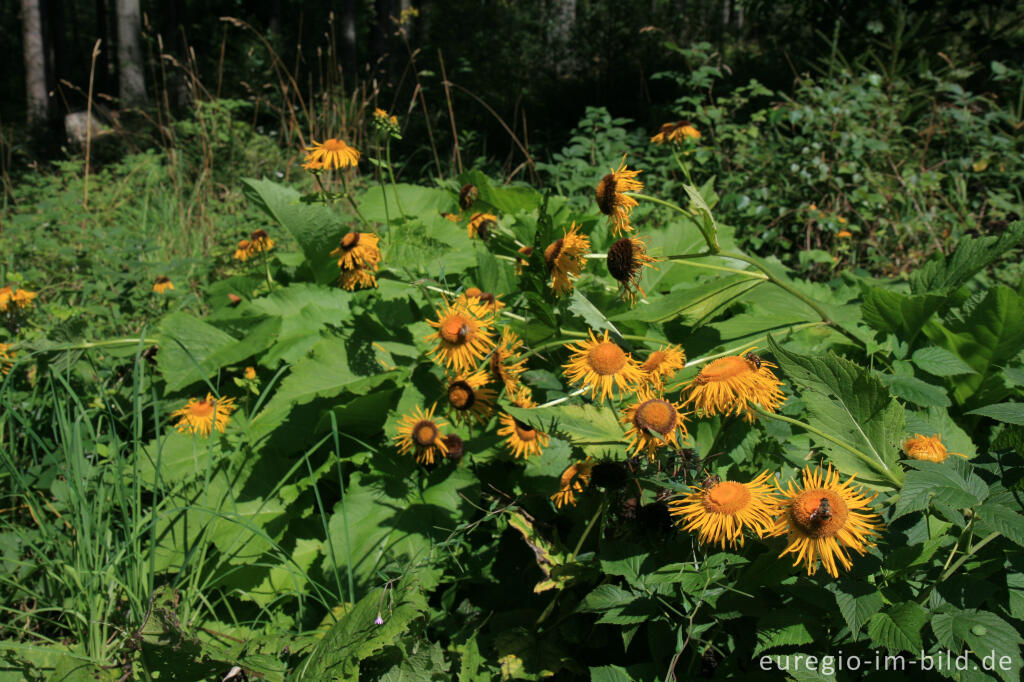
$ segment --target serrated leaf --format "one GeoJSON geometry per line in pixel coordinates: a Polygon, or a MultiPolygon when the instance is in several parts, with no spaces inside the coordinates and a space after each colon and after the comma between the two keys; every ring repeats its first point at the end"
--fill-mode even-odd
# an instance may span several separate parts
{"type": "Polygon", "coordinates": [[[561,405],[544,408],[519,408],[512,406],[505,408],[511,415],[529,425],[548,434],[560,434],[575,445],[604,443],[613,444],[621,442],[624,436],[624,431],[614,412],[608,406],[585,405],[561,405]]]}
{"type": "Polygon", "coordinates": [[[955,354],[946,349],[934,346],[917,349],[911,356],[913,363],[922,370],[936,376],[944,377],[976,373],[973,369],[955,354]]]}
{"type": "Polygon", "coordinates": [[[864,483],[890,488],[902,480],[902,472],[897,463],[897,444],[904,432],[905,416],[903,407],[895,401],[877,377],[850,361],[831,353],[826,356],[802,356],[785,350],[769,336],[769,345],[783,373],[801,388],[810,413],[809,423],[818,429],[849,444],[860,452],[859,456],[825,438],[811,432],[811,438],[826,451],[838,468],[846,473],[856,473],[864,483]]]}
{"type": "Polygon", "coordinates": [[[621,606],[627,605],[636,598],[633,594],[616,585],[610,584],[604,584],[597,587],[589,593],[579,604],[578,610],[582,612],[598,612],[621,606]]]}
{"type": "Polygon", "coordinates": [[[176,391],[197,381],[210,377],[222,366],[224,357],[228,350],[236,347],[237,339],[214,326],[183,312],[175,312],[165,317],[157,327],[160,350],[157,356],[157,366],[167,384],[167,393],[176,391]]]}
{"type": "Polygon", "coordinates": [[[914,376],[904,375],[887,375],[884,379],[893,394],[908,401],[924,407],[947,407],[951,405],[947,392],[944,388],[930,384],[914,376]]]}
{"type": "Polygon", "coordinates": [[[856,635],[868,620],[879,611],[884,602],[881,594],[868,585],[844,584],[836,586],[835,595],[837,605],[851,631],[856,635]]]}
{"type": "Polygon", "coordinates": [[[874,645],[885,648],[893,654],[902,651],[919,652],[922,647],[921,630],[928,620],[928,612],[917,603],[908,601],[895,604],[884,611],[873,615],[868,624],[868,633],[874,645]]]}
{"type": "Polygon", "coordinates": [[[632,682],[633,679],[625,668],[613,665],[594,667],[589,668],[591,682],[632,682]]]}
{"type": "Polygon", "coordinates": [[[987,534],[997,531],[1010,540],[1021,546],[1024,546],[1024,516],[1015,510],[1016,502],[1012,495],[1007,492],[987,500],[981,505],[974,509],[975,519],[980,533],[987,534]]]}
{"type": "Polygon", "coordinates": [[[1024,403],[1005,402],[985,406],[966,413],[988,417],[1002,422],[1020,425],[1024,425],[1024,403]]]}
{"type": "Polygon", "coordinates": [[[908,342],[912,341],[921,330],[923,326],[945,303],[946,297],[932,294],[908,295],[878,287],[870,287],[863,294],[862,311],[864,322],[878,331],[894,334],[908,342]]]}
{"type": "Polygon", "coordinates": [[[959,651],[966,644],[978,659],[993,655],[997,660],[1004,656],[1008,656],[1012,660],[1008,670],[1003,670],[1001,666],[996,665],[995,670],[1000,677],[1008,682],[1020,679],[1022,663],[1020,653],[1021,636],[1014,627],[992,612],[971,609],[963,610],[950,608],[948,611],[934,615],[931,620],[932,628],[940,644],[954,651],[959,651]]]}
{"type": "Polygon", "coordinates": [[[894,519],[912,512],[924,509],[932,502],[940,503],[956,508],[974,507],[988,497],[988,488],[982,479],[971,471],[971,465],[954,455],[943,462],[909,461],[908,465],[914,468],[907,472],[893,515],[894,519]]]}
{"type": "Polygon", "coordinates": [[[815,640],[808,630],[807,624],[800,622],[777,627],[773,627],[769,625],[759,625],[757,636],[758,642],[753,652],[752,656],[756,657],[765,651],[778,647],[809,644],[815,640]]]}
{"type": "Polygon", "coordinates": [[[598,331],[606,329],[616,335],[622,335],[619,331],[592,302],[583,295],[578,288],[574,288],[571,299],[568,306],[568,310],[583,320],[587,326],[594,330],[598,331]]]}
{"type": "Polygon", "coordinates": [[[947,259],[939,251],[923,265],[911,274],[911,288],[916,293],[925,293],[947,288],[956,288],[967,282],[977,273],[1006,254],[1011,249],[1024,239],[1024,222],[1016,221],[1008,226],[1000,236],[968,237],[959,240],[955,251],[947,259]]]}

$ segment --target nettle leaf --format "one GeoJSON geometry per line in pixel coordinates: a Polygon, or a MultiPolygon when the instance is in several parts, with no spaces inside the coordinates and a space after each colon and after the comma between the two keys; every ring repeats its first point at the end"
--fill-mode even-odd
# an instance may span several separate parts
{"type": "Polygon", "coordinates": [[[869,619],[879,611],[884,603],[881,594],[869,585],[856,583],[849,580],[835,586],[835,596],[837,605],[852,633],[856,635],[869,619]]]}
{"type": "Polygon", "coordinates": [[[757,644],[752,654],[753,658],[770,649],[787,646],[810,644],[814,639],[805,623],[801,622],[792,622],[787,624],[773,625],[763,621],[758,625],[757,636],[757,644]]]}
{"type": "Polygon", "coordinates": [[[923,326],[946,302],[946,296],[930,294],[908,295],[878,287],[866,288],[863,296],[862,311],[864,322],[878,331],[895,334],[900,338],[909,342],[913,340],[921,330],[923,326]]]}
{"type": "Polygon", "coordinates": [[[619,666],[609,665],[608,666],[594,667],[589,668],[591,682],[633,682],[633,678],[626,669],[619,666]]]}
{"type": "Polygon", "coordinates": [[[1024,403],[1004,402],[990,405],[967,412],[967,414],[975,414],[991,418],[998,421],[1019,425],[1024,425],[1024,403]]]}
{"type": "Polygon", "coordinates": [[[954,456],[943,462],[933,462],[910,460],[906,463],[914,469],[907,472],[893,515],[895,519],[912,512],[925,509],[934,501],[957,509],[971,507],[979,504],[989,496],[989,489],[982,479],[975,474],[971,465],[962,459],[954,456]]]}
{"type": "Polygon", "coordinates": [[[936,376],[943,377],[977,373],[955,354],[943,348],[931,346],[915,350],[911,358],[913,363],[922,370],[936,376]]]}
{"type": "Polygon", "coordinates": [[[947,260],[939,251],[926,263],[911,274],[910,282],[912,291],[916,293],[923,293],[961,286],[984,268],[1004,256],[1007,251],[1024,241],[1024,222],[1018,221],[1010,224],[1000,236],[969,237],[959,240],[957,248],[947,260]]]}
{"type": "Polygon", "coordinates": [[[1005,656],[1011,659],[1006,671],[999,665],[993,666],[1000,677],[1007,681],[1020,679],[1022,663],[1020,652],[1021,636],[1014,627],[995,614],[987,611],[972,609],[960,610],[948,605],[945,611],[934,615],[931,620],[932,628],[940,645],[954,651],[961,651],[966,644],[978,659],[994,656],[996,661],[1005,656]]]}
{"type": "Polygon", "coordinates": [[[336,260],[330,253],[337,246],[342,234],[349,232],[341,216],[322,204],[308,204],[300,202],[300,192],[265,179],[261,180],[247,178],[242,180],[246,197],[278,224],[289,232],[302,249],[317,281],[321,283],[332,282],[337,276],[336,260]]]}
{"type": "Polygon", "coordinates": [[[951,403],[946,390],[942,387],[930,384],[914,376],[908,375],[899,375],[879,374],[883,381],[894,395],[908,401],[924,407],[949,407],[951,403]]]}
{"type": "Polygon", "coordinates": [[[593,612],[602,614],[597,622],[601,624],[623,625],[638,624],[648,621],[657,616],[660,612],[655,601],[646,597],[638,597],[616,585],[606,584],[597,587],[582,600],[577,610],[581,612],[593,612]]]}
{"type": "Polygon", "coordinates": [[[871,616],[868,625],[868,633],[874,646],[884,647],[893,654],[902,651],[919,652],[922,648],[921,630],[928,621],[928,613],[923,607],[913,601],[896,603],[884,611],[871,616]]]}
{"type": "Polygon", "coordinates": [[[1016,501],[1010,492],[1004,491],[987,499],[985,503],[975,508],[975,520],[980,533],[985,534],[997,531],[1016,544],[1024,546],[1024,516],[1016,511],[1016,501]]]}
{"type": "Polygon", "coordinates": [[[167,385],[166,392],[170,393],[213,375],[220,367],[248,356],[248,352],[238,358],[237,339],[214,326],[183,312],[175,312],[167,316],[160,322],[156,334],[160,348],[157,358],[157,366],[167,385]]]}
{"type": "Polygon", "coordinates": [[[865,369],[832,353],[826,356],[801,356],[783,349],[769,335],[769,345],[784,374],[800,387],[808,404],[809,423],[820,430],[849,444],[860,452],[860,456],[816,434],[809,435],[829,456],[838,468],[846,473],[856,473],[865,484],[892,488],[902,478],[902,471],[898,465],[897,445],[904,433],[905,415],[903,407],[892,397],[878,378],[865,369]]]}
{"type": "Polygon", "coordinates": [[[390,589],[390,594],[385,594],[383,589],[375,589],[359,600],[345,616],[332,626],[296,671],[296,679],[317,681],[327,679],[350,681],[359,679],[359,662],[398,640],[407,633],[409,624],[428,610],[428,605],[419,589],[403,584],[390,589]],[[379,612],[384,624],[374,624],[379,612]]]}
{"type": "Polygon", "coordinates": [[[568,307],[569,312],[574,314],[585,322],[587,326],[596,331],[607,329],[612,333],[621,337],[621,332],[605,316],[593,303],[582,294],[578,288],[573,288],[572,295],[568,307]]]}

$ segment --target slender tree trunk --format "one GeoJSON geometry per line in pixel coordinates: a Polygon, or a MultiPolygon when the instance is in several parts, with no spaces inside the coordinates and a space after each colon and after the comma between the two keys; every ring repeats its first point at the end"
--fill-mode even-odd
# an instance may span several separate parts
{"type": "Polygon", "coordinates": [[[46,83],[45,51],[39,0],[22,0],[22,21],[26,87],[27,119],[31,128],[41,128],[47,124],[49,119],[49,106],[46,83]]]}
{"type": "Polygon", "coordinates": [[[143,67],[143,55],[141,47],[141,18],[139,0],[116,0],[117,16],[119,87],[119,95],[122,107],[139,106],[145,104],[146,94],[143,67]]]}

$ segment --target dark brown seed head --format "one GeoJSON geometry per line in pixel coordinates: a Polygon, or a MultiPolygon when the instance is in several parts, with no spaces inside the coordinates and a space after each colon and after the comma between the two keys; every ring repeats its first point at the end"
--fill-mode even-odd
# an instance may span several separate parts
{"type": "Polygon", "coordinates": [[[461,380],[451,383],[448,389],[448,396],[450,404],[458,410],[463,411],[471,409],[475,402],[475,393],[471,386],[466,382],[461,380]]]}
{"type": "Polygon", "coordinates": [[[549,272],[553,269],[554,265],[564,246],[564,238],[560,238],[551,244],[545,249],[544,256],[546,265],[549,272]]]}
{"type": "Polygon", "coordinates": [[[613,174],[607,174],[599,183],[596,189],[596,198],[598,206],[602,213],[606,215],[612,215],[614,208],[617,182],[613,174]]]}
{"type": "Polygon", "coordinates": [[[618,282],[628,282],[635,269],[633,244],[629,238],[624,238],[615,242],[610,248],[607,255],[607,266],[610,273],[618,282]]]}
{"type": "Polygon", "coordinates": [[[463,439],[455,434],[450,434],[441,438],[447,447],[448,452],[447,457],[457,463],[463,456],[465,448],[463,439]]]}
{"type": "Polygon", "coordinates": [[[473,184],[466,184],[461,189],[459,195],[459,205],[464,210],[469,208],[475,201],[479,195],[479,191],[473,184]]]}

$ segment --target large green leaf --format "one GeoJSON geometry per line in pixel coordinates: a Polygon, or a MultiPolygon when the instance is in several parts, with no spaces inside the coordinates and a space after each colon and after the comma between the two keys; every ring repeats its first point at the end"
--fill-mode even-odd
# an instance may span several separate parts
{"type": "Polygon", "coordinates": [[[341,216],[324,205],[301,203],[299,192],[266,179],[258,180],[247,178],[243,180],[245,195],[275,222],[288,231],[300,246],[318,282],[325,283],[333,281],[337,276],[336,261],[329,253],[337,247],[341,236],[349,230],[341,216]]]}
{"type": "Polygon", "coordinates": [[[979,660],[994,655],[996,662],[1005,656],[1011,660],[1005,669],[1001,666],[995,666],[995,670],[1002,679],[1008,682],[1020,680],[1022,664],[1020,652],[1021,637],[1016,628],[991,612],[973,609],[962,610],[947,606],[944,612],[935,614],[931,620],[932,628],[940,645],[954,651],[961,651],[966,644],[979,660]]]}
{"type": "Polygon", "coordinates": [[[506,408],[511,415],[523,422],[546,433],[562,435],[573,444],[581,446],[589,453],[598,453],[617,446],[624,439],[624,431],[613,410],[606,406],[584,405],[562,405],[538,408],[521,408],[510,406],[506,408]]]}
{"type": "Polygon", "coordinates": [[[693,322],[701,320],[765,281],[763,279],[741,275],[731,275],[723,277],[717,277],[693,286],[679,285],[667,294],[655,298],[646,305],[639,305],[628,311],[616,315],[611,319],[624,321],[631,320],[646,322],[665,322],[684,316],[685,320],[693,322]]]}
{"type": "Polygon", "coordinates": [[[911,285],[913,292],[922,294],[936,291],[946,288],[956,288],[967,282],[981,270],[1005,255],[1007,251],[1024,241],[1024,222],[1018,221],[1010,224],[1000,236],[969,237],[959,240],[956,249],[947,260],[939,251],[929,261],[911,274],[911,285]]]}
{"type": "Polygon", "coordinates": [[[971,465],[959,458],[954,456],[943,462],[908,461],[913,470],[907,472],[893,515],[894,519],[909,513],[927,508],[933,500],[957,509],[971,507],[980,503],[988,496],[988,488],[982,479],[973,473],[971,465]]]}
{"type": "Polygon", "coordinates": [[[896,334],[900,339],[911,342],[921,330],[924,324],[942,307],[946,300],[945,296],[931,294],[907,295],[878,287],[870,287],[863,294],[862,312],[865,323],[879,331],[896,334]]]}
{"type": "Polygon", "coordinates": [[[1024,403],[1006,402],[983,406],[967,413],[984,416],[1002,422],[1020,425],[1024,425],[1024,403]]]}
{"type": "Polygon", "coordinates": [[[219,329],[184,312],[175,312],[164,318],[156,329],[160,350],[157,356],[158,368],[167,383],[167,393],[172,392],[213,375],[221,366],[246,358],[249,354],[239,347],[235,338],[219,329]]]}
{"type": "Polygon", "coordinates": [[[924,608],[915,602],[908,601],[894,604],[886,610],[871,617],[868,624],[868,633],[875,645],[886,649],[892,653],[903,651],[914,653],[920,652],[922,647],[921,630],[928,620],[928,613],[924,608]]]}
{"type": "Polygon", "coordinates": [[[829,455],[839,469],[845,472],[859,474],[861,482],[890,487],[902,480],[902,471],[898,465],[898,444],[904,433],[905,416],[903,407],[891,396],[879,379],[863,368],[832,353],[826,356],[802,356],[785,350],[769,337],[769,344],[784,374],[800,387],[808,405],[810,424],[817,429],[851,446],[858,454],[812,432],[811,436],[829,455]]]}

